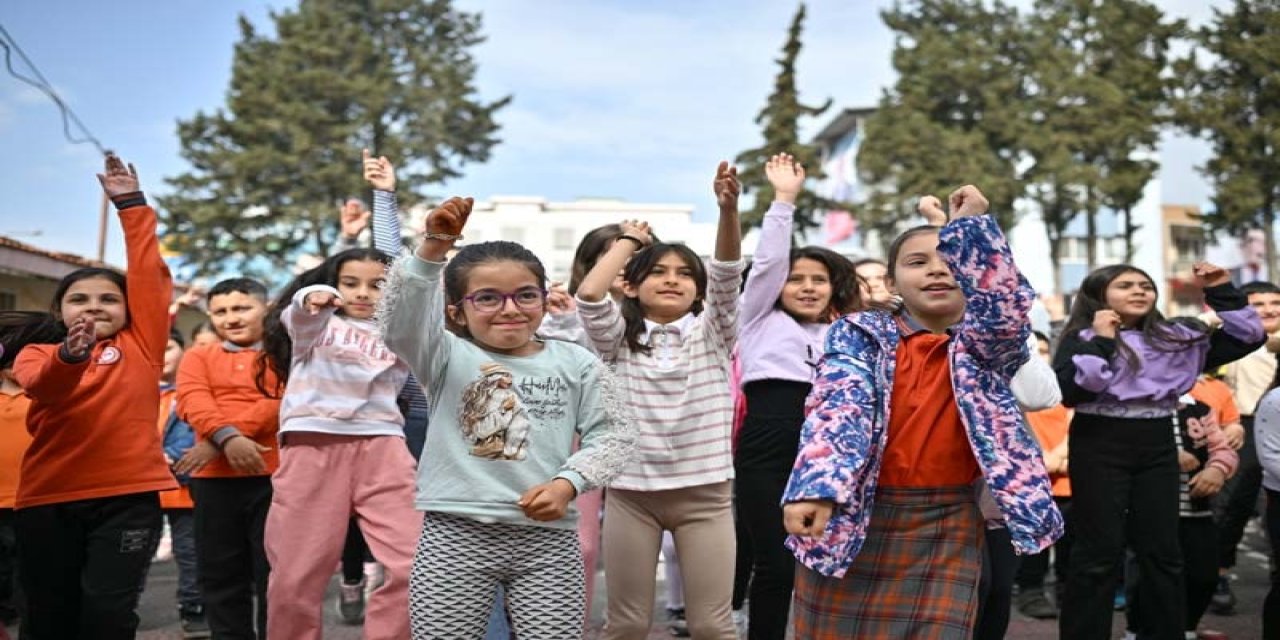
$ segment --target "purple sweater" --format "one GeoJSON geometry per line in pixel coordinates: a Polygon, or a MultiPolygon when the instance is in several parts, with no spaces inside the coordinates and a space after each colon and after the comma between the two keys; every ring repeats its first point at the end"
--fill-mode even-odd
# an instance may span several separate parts
{"type": "Polygon", "coordinates": [[[790,256],[794,205],[774,201],[763,218],[759,240],[742,296],[740,309],[739,356],[742,368],[741,383],[770,379],[811,383],[817,361],[824,351],[823,341],[830,323],[801,323],[780,308],[777,302],[790,273],[790,256]]]}
{"type": "Polygon", "coordinates": [[[1116,339],[1098,337],[1091,328],[1082,329],[1075,335],[1064,335],[1055,358],[1055,367],[1064,396],[1064,403],[1082,413],[1133,418],[1170,417],[1176,412],[1178,398],[1191,389],[1200,373],[1238,359],[1256,350],[1266,340],[1258,313],[1247,304],[1247,298],[1229,283],[1205,289],[1205,301],[1223,321],[1222,327],[1206,335],[1192,328],[1175,324],[1171,328],[1182,342],[1156,349],[1138,330],[1126,329],[1119,332],[1116,339]],[[1136,354],[1139,364],[1136,373],[1117,346],[1118,339],[1136,354]]]}

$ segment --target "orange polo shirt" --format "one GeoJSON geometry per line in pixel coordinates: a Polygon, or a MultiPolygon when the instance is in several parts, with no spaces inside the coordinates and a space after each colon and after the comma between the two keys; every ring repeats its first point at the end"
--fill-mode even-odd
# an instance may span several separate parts
{"type": "Polygon", "coordinates": [[[15,359],[13,376],[32,400],[27,422],[32,441],[24,456],[16,507],[20,508],[171,489],[177,486],[164,458],[156,427],[160,375],[169,334],[168,311],[171,295],[171,276],[159,253],[155,213],[149,206],[135,206],[120,211],[128,262],[128,324],[115,335],[96,342],[86,360],[67,364],[59,353],[61,345],[32,344],[24,348],[15,359]]]}
{"type": "MultiPolygon", "coordinates": [[[[1038,440],[1043,451],[1049,451],[1059,446],[1068,435],[1071,412],[1066,406],[1060,404],[1051,408],[1026,414],[1027,421],[1038,440]]],[[[1052,495],[1059,497],[1071,497],[1071,492],[1069,476],[1065,474],[1050,474],[1052,495]]]]}
{"type": "Polygon", "coordinates": [[[18,487],[22,458],[32,439],[27,431],[26,420],[31,400],[22,392],[12,395],[0,392],[0,508],[7,509],[14,508],[18,487]]]}
{"type": "Polygon", "coordinates": [[[920,330],[912,333],[900,318],[900,328],[904,334],[897,350],[887,442],[879,477],[879,485],[891,487],[938,487],[970,484],[978,477],[980,470],[967,437],[956,402],[951,379],[948,353],[949,335],[920,330]]]}
{"type": "MultiPolygon", "coordinates": [[[[190,492],[189,487],[180,485],[176,490],[159,492],[161,509],[192,509],[194,505],[190,492]]],[[[176,410],[176,387],[161,392],[158,428],[163,443],[165,427],[172,412],[176,410]]]]}
{"type": "MultiPolygon", "coordinates": [[[[224,343],[191,348],[184,356],[177,373],[178,405],[179,415],[191,425],[200,440],[209,440],[223,427],[234,426],[241,434],[270,449],[262,454],[269,476],[278,466],[278,449],[277,436],[280,399],[265,397],[255,385],[256,360],[261,351],[254,348],[240,348],[224,343]]],[[[219,456],[193,476],[199,478],[240,477],[245,475],[232,468],[225,456],[219,456]]],[[[275,388],[277,377],[267,369],[267,388],[275,388]]]]}

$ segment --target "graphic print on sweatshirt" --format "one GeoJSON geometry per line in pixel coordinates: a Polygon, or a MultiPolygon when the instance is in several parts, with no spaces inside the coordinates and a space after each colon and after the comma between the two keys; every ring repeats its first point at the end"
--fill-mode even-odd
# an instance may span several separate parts
{"type": "Polygon", "coordinates": [[[464,437],[471,446],[469,453],[477,457],[498,460],[522,460],[526,458],[531,428],[530,414],[515,385],[512,373],[502,365],[491,361],[480,365],[480,378],[470,383],[462,392],[459,422],[464,437]]]}

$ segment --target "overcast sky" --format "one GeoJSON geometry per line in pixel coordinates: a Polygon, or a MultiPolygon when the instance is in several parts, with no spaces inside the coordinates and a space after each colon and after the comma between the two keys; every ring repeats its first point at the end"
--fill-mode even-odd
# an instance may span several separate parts
{"type": "MultiPolygon", "coordinates": [[[[753,120],[771,89],[775,63],[795,4],[773,0],[744,0],[734,3],[604,0],[458,0],[460,9],[483,12],[487,42],[476,49],[480,95],[488,100],[512,93],[515,102],[498,114],[501,141],[487,164],[467,167],[465,177],[438,189],[439,194],[536,195],[556,200],[587,196],[614,197],[637,202],[678,202],[695,204],[701,220],[715,212],[709,184],[716,163],[760,143],[760,132],[753,120]]],[[[109,3],[75,0],[59,2],[0,2],[0,21],[103,143],[137,165],[147,190],[162,191],[161,178],[183,172],[174,122],[223,105],[240,13],[268,29],[268,10],[293,4],[260,0],[149,0],[109,3]]],[[[92,173],[102,165],[94,147],[65,142],[57,109],[44,95],[0,72],[0,192],[7,202],[0,220],[0,233],[46,248],[91,256],[96,252],[99,190],[92,173]]],[[[831,115],[844,107],[873,106],[894,77],[889,61],[893,38],[878,17],[883,0],[813,0],[797,75],[802,98],[811,104],[834,99],[831,115]]],[[[1164,144],[1162,189],[1166,202],[1204,204],[1209,191],[1192,167],[1205,159],[1205,146],[1177,137],[1164,144]]],[[[1201,23],[1217,2],[1163,0],[1167,13],[1201,23]]],[[[113,226],[107,258],[122,262],[120,234],[113,226]]],[[[826,123],[826,116],[805,126],[809,135],[826,123]]],[[[358,170],[358,151],[353,152],[353,171],[358,170]]]]}

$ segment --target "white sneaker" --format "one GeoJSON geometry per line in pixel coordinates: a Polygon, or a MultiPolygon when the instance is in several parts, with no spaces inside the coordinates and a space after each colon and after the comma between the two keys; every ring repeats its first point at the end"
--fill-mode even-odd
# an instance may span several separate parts
{"type": "Polygon", "coordinates": [[[363,566],[364,582],[364,594],[367,599],[372,592],[383,584],[385,580],[385,571],[382,565],[376,562],[365,562],[363,566]]]}
{"type": "Polygon", "coordinates": [[[732,617],[737,634],[741,638],[746,638],[748,634],[748,615],[746,609],[732,610],[732,617]]]}
{"type": "Polygon", "coordinates": [[[152,562],[166,562],[173,559],[172,546],[172,539],[167,523],[163,528],[161,538],[157,545],[156,551],[152,562]]]}

